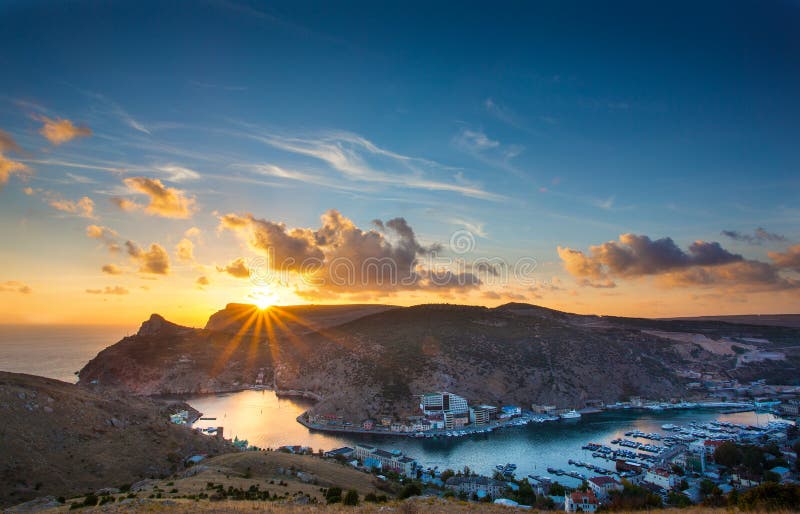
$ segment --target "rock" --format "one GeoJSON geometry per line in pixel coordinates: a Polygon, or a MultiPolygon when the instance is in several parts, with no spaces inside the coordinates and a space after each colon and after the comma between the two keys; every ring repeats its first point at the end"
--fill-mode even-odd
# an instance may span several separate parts
{"type": "Polygon", "coordinates": [[[303,495],[294,499],[293,503],[299,505],[306,505],[310,503],[310,499],[307,495],[303,495]]]}
{"type": "Polygon", "coordinates": [[[40,497],[35,499],[4,510],[3,512],[14,513],[21,513],[36,512],[47,509],[58,507],[62,505],[54,496],[46,496],[44,497],[40,497]]]}
{"type": "Polygon", "coordinates": [[[141,491],[150,486],[154,484],[154,481],[149,479],[145,479],[131,485],[130,490],[133,492],[137,492],[141,491]]]}
{"type": "Polygon", "coordinates": [[[296,474],[297,478],[301,481],[305,483],[312,483],[315,481],[315,477],[313,474],[300,471],[299,470],[296,474]]]}
{"type": "Polygon", "coordinates": [[[120,489],[111,487],[106,487],[108,488],[102,488],[95,492],[96,495],[101,496],[103,495],[118,494],[121,492],[120,489]]]}
{"type": "Polygon", "coordinates": [[[189,468],[182,473],[183,478],[194,476],[210,469],[208,466],[202,465],[196,465],[189,468]]]}

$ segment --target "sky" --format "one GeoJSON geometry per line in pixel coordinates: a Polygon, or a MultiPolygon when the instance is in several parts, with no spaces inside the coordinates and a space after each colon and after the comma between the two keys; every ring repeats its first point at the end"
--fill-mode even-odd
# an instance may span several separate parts
{"type": "Polygon", "coordinates": [[[799,2],[512,2],[441,4],[402,2],[253,2],[246,0],[99,2],[6,1],[0,8],[0,323],[138,323],[156,311],[171,320],[197,326],[228,302],[286,305],[304,303],[459,303],[495,306],[515,300],[581,313],[652,317],[800,312],[800,38],[799,2]]]}

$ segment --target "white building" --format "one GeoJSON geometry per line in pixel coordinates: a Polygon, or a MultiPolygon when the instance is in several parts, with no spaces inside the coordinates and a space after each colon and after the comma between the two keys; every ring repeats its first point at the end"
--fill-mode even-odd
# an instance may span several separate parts
{"type": "Polygon", "coordinates": [[[598,505],[598,500],[593,491],[590,489],[585,492],[581,491],[576,491],[566,495],[564,504],[566,512],[596,512],[598,505]]]}
{"type": "Polygon", "coordinates": [[[648,469],[645,473],[643,481],[647,483],[652,484],[667,490],[671,490],[675,488],[677,484],[677,476],[667,470],[655,468],[657,469],[648,469]]]}
{"type": "Polygon", "coordinates": [[[596,476],[588,479],[587,482],[590,489],[594,492],[597,497],[602,499],[607,498],[610,492],[616,490],[620,492],[623,488],[622,484],[612,477],[606,476],[596,476]]]}
{"type": "Polygon", "coordinates": [[[467,400],[464,398],[454,394],[446,392],[437,392],[422,395],[421,400],[420,407],[424,414],[432,414],[436,413],[449,412],[453,414],[467,414],[469,411],[467,400]]]}

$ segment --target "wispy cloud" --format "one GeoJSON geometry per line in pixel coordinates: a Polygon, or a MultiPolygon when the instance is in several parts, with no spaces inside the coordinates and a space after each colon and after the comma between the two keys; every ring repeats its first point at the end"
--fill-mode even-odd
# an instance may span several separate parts
{"type": "MultiPolygon", "coordinates": [[[[335,132],[316,138],[287,137],[270,134],[249,133],[245,135],[275,148],[288,152],[313,158],[323,162],[341,174],[343,178],[349,181],[423,190],[453,192],[464,196],[486,200],[502,200],[504,196],[487,191],[476,185],[459,183],[456,176],[449,182],[427,177],[431,172],[452,169],[426,159],[407,156],[385,149],[358,135],[342,132],[335,132]]],[[[309,178],[295,173],[282,177],[294,180],[303,180],[309,178]]],[[[272,169],[264,169],[274,176],[284,172],[282,168],[272,169]]]]}

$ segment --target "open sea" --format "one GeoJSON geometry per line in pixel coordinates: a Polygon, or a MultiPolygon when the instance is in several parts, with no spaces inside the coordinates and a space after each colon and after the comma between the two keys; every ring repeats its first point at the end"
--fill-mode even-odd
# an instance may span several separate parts
{"type": "Polygon", "coordinates": [[[0,325],[0,370],[38,375],[73,383],[77,381],[76,371],[80,369],[101,350],[115,343],[125,336],[136,332],[139,327],[61,325],[0,325]]]}

